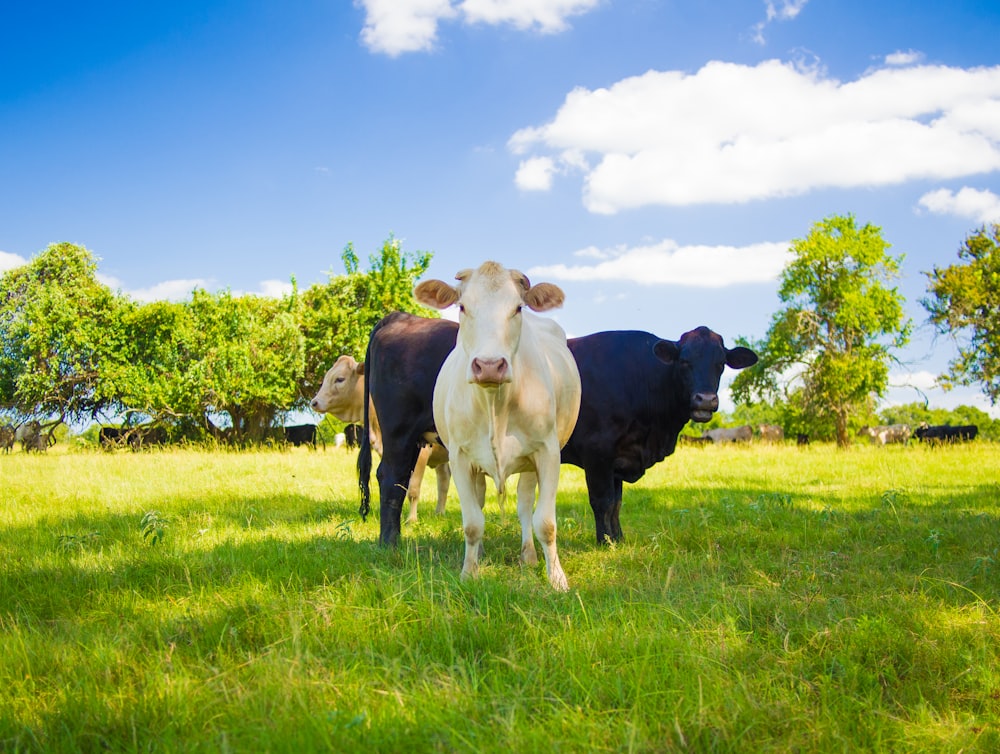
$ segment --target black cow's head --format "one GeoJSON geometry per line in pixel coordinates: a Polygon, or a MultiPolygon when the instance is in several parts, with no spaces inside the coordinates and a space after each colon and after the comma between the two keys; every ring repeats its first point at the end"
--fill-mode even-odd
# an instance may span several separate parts
{"type": "Polygon", "coordinates": [[[683,334],[678,341],[659,340],[654,347],[654,355],[664,363],[674,365],[679,385],[684,394],[690,396],[690,416],[694,422],[707,422],[719,407],[718,391],[725,365],[737,370],[751,366],[757,362],[757,355],[750,349],[740,346],[730,349],[726,349],[722,337],[708,328],[702,326],[683,334]]]}

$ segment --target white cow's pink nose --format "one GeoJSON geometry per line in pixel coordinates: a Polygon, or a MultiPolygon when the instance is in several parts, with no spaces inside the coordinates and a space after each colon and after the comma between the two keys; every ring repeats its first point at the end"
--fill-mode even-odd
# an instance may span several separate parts
{"type": "Polygon", "coordinates": [[[509,381],[509,366],[506,358],[482,359],[477,357],[472,360],[471,367],[473,380],[476,384],[485,385],[497,385],[509,381]]]}

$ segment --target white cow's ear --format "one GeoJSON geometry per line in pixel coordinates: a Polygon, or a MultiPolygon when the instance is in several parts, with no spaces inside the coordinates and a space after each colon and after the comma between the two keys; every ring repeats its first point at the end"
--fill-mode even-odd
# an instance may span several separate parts
{"type": "Polygon", "coordinates": [[[361,362],[356,364],[355,371],[356,375],[360,376],[364,376],[365,362],[361,362]]]}
{"type": "Polygon", "coordinates": [[[654,355],[661,361],[667,364],[672,364],[679,358],[680,350],[679,345],[675,342],[667,340],[659,340],[654,344],[653,351],[654,355]]]}
{"type": "Polygon", "coordinates": [[[565,295],[561,288],[553,284],[543,282],[531,287],[527,291],[524,296],[524,301],[533,311],[541,312],[561,307],[564,303],[565,295]]]}
{"type": "Polygon", "coordinates": [[[444,281],[436,280],[428,280],[417,285],[414,290],[414,296],[419,302],[432,308],[443,309],[457,302],[460,294],[458,290],[444,281]]]}
{"type": "Polygon", "coordinates": [[[514,283],[521,288],[522,295],[531,289],[531,284],[529,278],[522,272],[518,270],[512,269],[508,271],[514,283]]]}

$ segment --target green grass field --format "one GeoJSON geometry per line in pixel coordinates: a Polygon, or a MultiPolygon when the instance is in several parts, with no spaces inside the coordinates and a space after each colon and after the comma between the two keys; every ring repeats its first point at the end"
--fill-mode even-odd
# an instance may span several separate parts
{"type": "Polygon", "coordinates": [[[426,480],[421,518],[396,551],[377,547],[378,519],[360,522],[352,455],[340,450],[237,453],[186,450],[140,453],[65,452],[0,457],[0,751],[322,751],[614,752],[627,751],[826,752],[1000,751],[1000,445],[977,443],[955,448],[683,448],[626,490],[622,518],[627,538],[619,547],[596,548],[582,472],[563,466],[558,513],[560,556],[572,589],[554,594],[540,566],[519,567],[519,530],[512,499],[503,513],[489,496],[482,578],[469,584],[458,579],[464,545],[454,487],[446,516],[433,516],[433,474],[426,480]]]}

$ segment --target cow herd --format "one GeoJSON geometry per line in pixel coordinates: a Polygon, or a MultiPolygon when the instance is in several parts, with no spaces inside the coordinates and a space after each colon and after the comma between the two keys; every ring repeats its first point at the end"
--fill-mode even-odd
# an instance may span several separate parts
{"type": "Polygon", "coordinates": [[[898,424],[878,426],[864,426],[858,432],[858,436],[869,438],[873,445],[883,445],[897,443],[906,445],[913,436],[921,441],[931,444],[943,442],[953,442],[970,441],[976,438],[978,434],[978,427],[974,425],[930,425],[922,423],[915,428],[911,428],[908,424],[898,424]]]}
{"type": "MultiPolygon", "coordinates": [[[[404,495],[410,495],[411,521],[415,516],[414,480],[424,456],[447,461],[459,495],[466,547],[462,576],[475,576],[482,547],[486,477],[491,478],[503,501],[508,477],[517,473],[517,511],[522,530],[521,561],[536,562],[534,536],[541,542],[550,583],[557,591],[568,588],[557,554],[555,506],[559,464],[570,463],[584,470],[598,544],[622,540],[620,517],[624,482],[635,483],[653,465],[674,452],[680,431],[689,421],[708,422],[719,406],[718,389],[725,366],[739,370],[757,363],[756,355],[745,347],[726,348],[722,337],[705,326],[690,330],[674,342],[643,331],[613,331],[569,339],[554,321],[533,315],[561,306],[564,293],[551,283],[532,284],[524,274],[489,261],[477,269],[460,271],[457,285],[427,280],[414,290],[418,302],[440,309],[458,305],[459,323],[393,312],[374,327],[362,365],[338,358],[311,405],[349,421],[357,420],[358,398],[345,395],[359,390],[363,427],[358,462],[362,517],[370,513],[372,448],[381,456],[376,473],[380,496],[380,542],[388,546],[399,542],[404,495]]],[[[439,475],[439,510],[443,494],[439,475]]]]}
{"type": "Polygon", "coordinates": [[[47,450],[56,441],[50,432],[45,431],[37,420],[30,420],[16,427],[4,424],[0,426],[0,448],[7,455],[16,443],[20,443],[23,452],[28,452],[34,451],[39,452],[47,450]]]}
{"type": "MultiPolygon", "coordinates": [[[[361,426],[358,471],[362,518],[371,511],[372,450],[380,457],[376,471],[379,494],[380,544],[398,544],[404,498],[409,501],[409,522],[416,520],[421,479],[428,465],[438,472],[437,514],[443,512],[450,478],[454,480],[460,502],[465,548],[462,577],[475,577],[483,545],[486,479],[491,478],[503,506],[509,476],[518,474],[516,507],[522,533],[521,561],[536,563],[535,537],[541,544],[550,583],[557,591],[569,588],[557,555],[555,505],[560,463],[583,468],[599,545],[623,539],[620,517],[624,482],[635,483],[651,467],[675,451],[680,432],[688,422],[707,423],[719,407],[718,391],[724,368],[743,369],[757,363],[757,355],[745,347],[726,348],[721,335],[700,326],[671,341],[643,331],[609,331],[570,339],[554,321],[534,315],[563,305],[563,292],[551,283],[532,285],[524,274],[489,261],[477,269],[458,272],[455,285],[439,280],[424,281],[413,292],[420,304],[439,309],[458,306],[458,323],[395,312],[382,319],[371,332],[364,363],[342,355],[328,371],[311,408],[361,426]]],[[[778,425],[707,430],[697,441],[717,443],[750,441],[784,442],[784,433],[778,425]]],[[[924,427],[913,433],[923,439],[971,439],[977,429],[924,427]]],[[[873,437],[895,437],[876,427],[873,437]]],[[[808,444],[808,436],[798,435],[798,444],[808,444]]]]}

